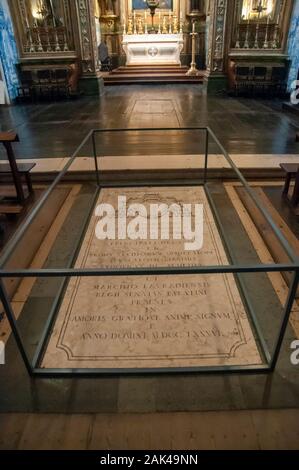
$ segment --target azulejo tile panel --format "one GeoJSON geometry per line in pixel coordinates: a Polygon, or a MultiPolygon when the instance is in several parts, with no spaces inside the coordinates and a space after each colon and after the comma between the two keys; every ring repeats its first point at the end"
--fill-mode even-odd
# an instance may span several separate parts
{"type": "Polygon", "coordinates": [[[290,90],[293,81],[297,79],[299,67],[299,50],[298,46],[299,42],[299,0],[296,0],[295,3],[289,31],[288,48],[288,52],[291,60],[291,64],[288,83],[288,89],[290,90]]]}
{"type": "Polygon", "coordinates": [[[18,62],[18,55],[10,13],[8,4],[7,0],[1,0],[0,5],[0,58],[4,72],[8,93],[11,99],[16,98],[17,94],[18,81],[18,77],[16,69],[16,65],[18,62]]]}

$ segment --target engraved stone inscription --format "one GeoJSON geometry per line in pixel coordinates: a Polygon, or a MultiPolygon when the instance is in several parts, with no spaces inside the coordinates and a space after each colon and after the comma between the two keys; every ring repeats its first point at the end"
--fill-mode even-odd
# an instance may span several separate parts
{"type": "MultiPolygon", "coordinates": [[[[69,282],[42,362],[42,367],[57,368],[138,368],[185,367],[260,364],[261,359],[245,308],[242,302],[235,278],[232,274],[215,274],[211,275],[179,275],[112,277],[105,278],[95,277],[72,278],[69,282]]],[[[178,188],[105,189],[101,191],[99,202],[108,203],[117,208],[117,197],[124,194],[131,203],[141,203],[146,206],[153,203],[176,204],[204,204],[204,243],[201,251],[184,251],[184,240],[98,240],[95,234],[97,217],[92,217],[76,262],[76,267],[155,267],[229,264],[203,188],[178,188]]]]}

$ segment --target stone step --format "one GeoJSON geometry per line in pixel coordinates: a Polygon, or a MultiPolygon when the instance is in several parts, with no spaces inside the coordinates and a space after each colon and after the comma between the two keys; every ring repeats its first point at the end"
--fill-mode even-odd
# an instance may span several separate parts
{"type": "Polygon", "coordinates": [[[162,66],[164,65],[159,66],[155,65],[156,66],[126,66],[128,67],[123,66],[113,70],[112,72],[120,72],[118,73],[125,72],[157,72],[161,71],[170,72],[170,73],[176,71],[187,71],[189,67],[185,66],[162,66]]]}
{"type": "Polygon", "coordinates": [[[186,74],[188,70],[189,69],[179,70],[175,70],[169,71],[161,69],[162,70],[135,70],[130,70],[116,71],[111,72],[111,75],[118,74],[116,75],[127,74],[136,74],[134,75],[141,74],[166,74],[171,74],[169,75],[176,74],[186,74]]]}
{"type": "Polygon", "coordinates": [[[164,69],[154,70],[116,70],[112,71],[110,75],[143,75],[147,74],[154,75],[159,75],[164,74],[171,75],[186,74],[189,68],[185,68],[187,69],[169,70],[169,71],[164,69]]]}
{"type": "Polygon", "coordinates": [[[122,66],[103,76],[105,85],[132,84],[136,83],[140,84],[157,83],[193,83],[197,84],[203,82],[203,73],[195,77],[190,77],[186,75],[188,68],[187,66],[167,65],[160,66],[156,65],[154,66],[122,66]]]}
{"type": "Polygon", "coordinates": [[[173,75],[165,74],[151,74],[147,73],[149,74],[136,75],[132,74],[128,74],[118,75],[119,74],[105,76],[104,79],[106,81],[112,81],[116,79],[134,79],[138,80],[147,79],[153,79],[157,80],[162,79],[166,80],[169,79],[187,79],[187,80],[196,78],[198,82],[203,80],[203,76],[201,75],[193,77],[188,76],[185,74],[171,74],[173,75]]]}
{"type": "Polygon", "coordinates": [[[106,86],[117,85],[151,84],[155,83],[160,84],[203,84],[203,79],[199,77],[176,77],[178,78],[169,77],[121,77],[112,78],[112,77],[108,79],[104,79],[104,83],[106,86]]]}

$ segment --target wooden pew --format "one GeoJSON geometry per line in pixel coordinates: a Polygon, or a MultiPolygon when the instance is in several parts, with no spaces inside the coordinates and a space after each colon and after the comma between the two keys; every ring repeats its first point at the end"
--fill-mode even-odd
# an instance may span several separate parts
{"type": "Polygon", "coordinates": [[[286,174],[285,183],[283,191],[283,196],[286,197],[293,207],[297,206],[299,202],[299,164],[293,163],[282,163],[284,164],[280,164],[280,166],[286,174]],[[294,177],[295,179],[295,183],[293,193],[291,197],[288,196],[291,181],[294,177]]]}
{"type": "Polygon", "coordinates": [[[22,176],[24,176],[26,181],[29,193],[30,195],[33,191],[32,184],[30,174],[30,172],[35,165],[36,164],[26,164],[26,163],[18,165],[16,161],[12,146],[12,143],[19,142],[19,138],[17,134],[13,132],[0,132],[0,141],[5,147],[9,164],[0,164],[0,175],[3,174],[7,175],[11,174],[15,188],[16,192],[16,200],[19,204],[23,205],[26,199],[24,192],[22,181],[22,176]]]}

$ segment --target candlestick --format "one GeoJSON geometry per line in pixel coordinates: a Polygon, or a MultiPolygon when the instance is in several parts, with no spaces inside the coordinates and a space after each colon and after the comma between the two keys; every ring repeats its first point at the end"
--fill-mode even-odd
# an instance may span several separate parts
{"type": "Polygon", "coordinates": [[[163,27],[162,32],[163,34],[167,34],[168,30],[167,32],[167,19],[165,15],[163,18],[163,27]]]}
{"type": "Polygon", "coordinates": [[[178,19],[176,15],[174,15],[173,18],[173,32],[174,34],[178,34],[179,30],[178,32],[178,19]]]}
{"type": "Polygon", "coordinates": [[[63,33],[64,39],[64,45],[63,49],[65,53],[66,52],[70,50],[69,49],[67,42],[67,37],[65,32],[63,33]]]}
{"type": "Polygon", "coordinates": [[[61,50],[59,42],[59,39],[58,34],[56,29],[55,34],[55,52],[60,52],[61,50]]]}
{"type": "Polygon", "coordinates": [[[237,39],[236,41],[235,48],[238,49],[240,48],[240,27],[238,24],[236,35],[237,39]]]}
{"type": "Polygon", "coordinates": [[[264,49],[268,49],[269,47],[269,42],[268,38],[269,26],[270,16],[268,16],[267,20],[267,24],[266,29],[265,38],[263,46],[264,49]]]}
{"type": "Polygon", "coordinates": [[[147,19],[147,11],[145,11],[144,16],[145,26],[144,30],[145,28],[145,34],[148,34],[147,19]]]}
{"type": "Polygon", "coordinates": [[[36,30],[37,36],[37,52],[43,52],[43,49],[40,35],[38,26],[36,21],[35,20],[34,26],[36,30]]]}
{"type": "Polygon", "coordinates": [[[282,0],[279,7],[279,11],[277,19],[277,24],[278,26],[280,22],[280,18],[282,13],[283,2],[282,0]]]}
{"type": "Polygon", "coordinates": [[[134,9],[134,34],[137,34],[137,30],[136,17],[136,12],[134,9]]]}
{"type": "Polygon", "coordinates": [[[274,33],[271,46],[273,50],[278,48],[278,24],[276,24],[274,29],[274,33]]]}
{"type": "Polygon", "coordinates": [[[139,17],[137,23],[137,33],[139,34],[143,34],[143,28],[142,19],[143,18],[139,17]]]}
{"type": "Polygon", "coordinates": [[[158,34],[161,34],[161,13],[159,10],[159,25],[158,34]]]}
{"type": "Polygon", "coordinates": [[[246,33],[245,40],[243,47],[245,49],[249,49],[249,28],[250,22],[248,18],[246,33]]]}
{"type": "Polygon", "coordinates": [[[31,30],[28,18],[26,12],[25,20],[27,29],[28,39],[28,49],[30,53],[34,53],[35,51],[34,45],[33,42],[31,30]]]}
{"type": "Polygon", "coordinates": [[[50,33],[48,28],[46,29],[47,39],[47,52],[52,52],[52,50],[50,40],[50,33]]]}
{"type": "Polygon", "coordinates": [[[198,33],[196,33],[195,26],[195,21],[193,21],[192,26],[192,33],[190,33],[192,40],[192,61],[189,69],[186,75],[189,76],[197,76],[199,73],[196,66],[196,38],[198,35],[198,33]]]}
{"type": "Polygon", "coordinates": [[[256,31],[255,36],[254,49],[258,49],[259,47],[259,22],[259,20],[256,25],[256,31]]]}
{"type": "Polygon", "coordinates": [[[132,35],[133,33],[133,25],[132,16],[130,15],[128,19],[128,35],[132,35]]]}

